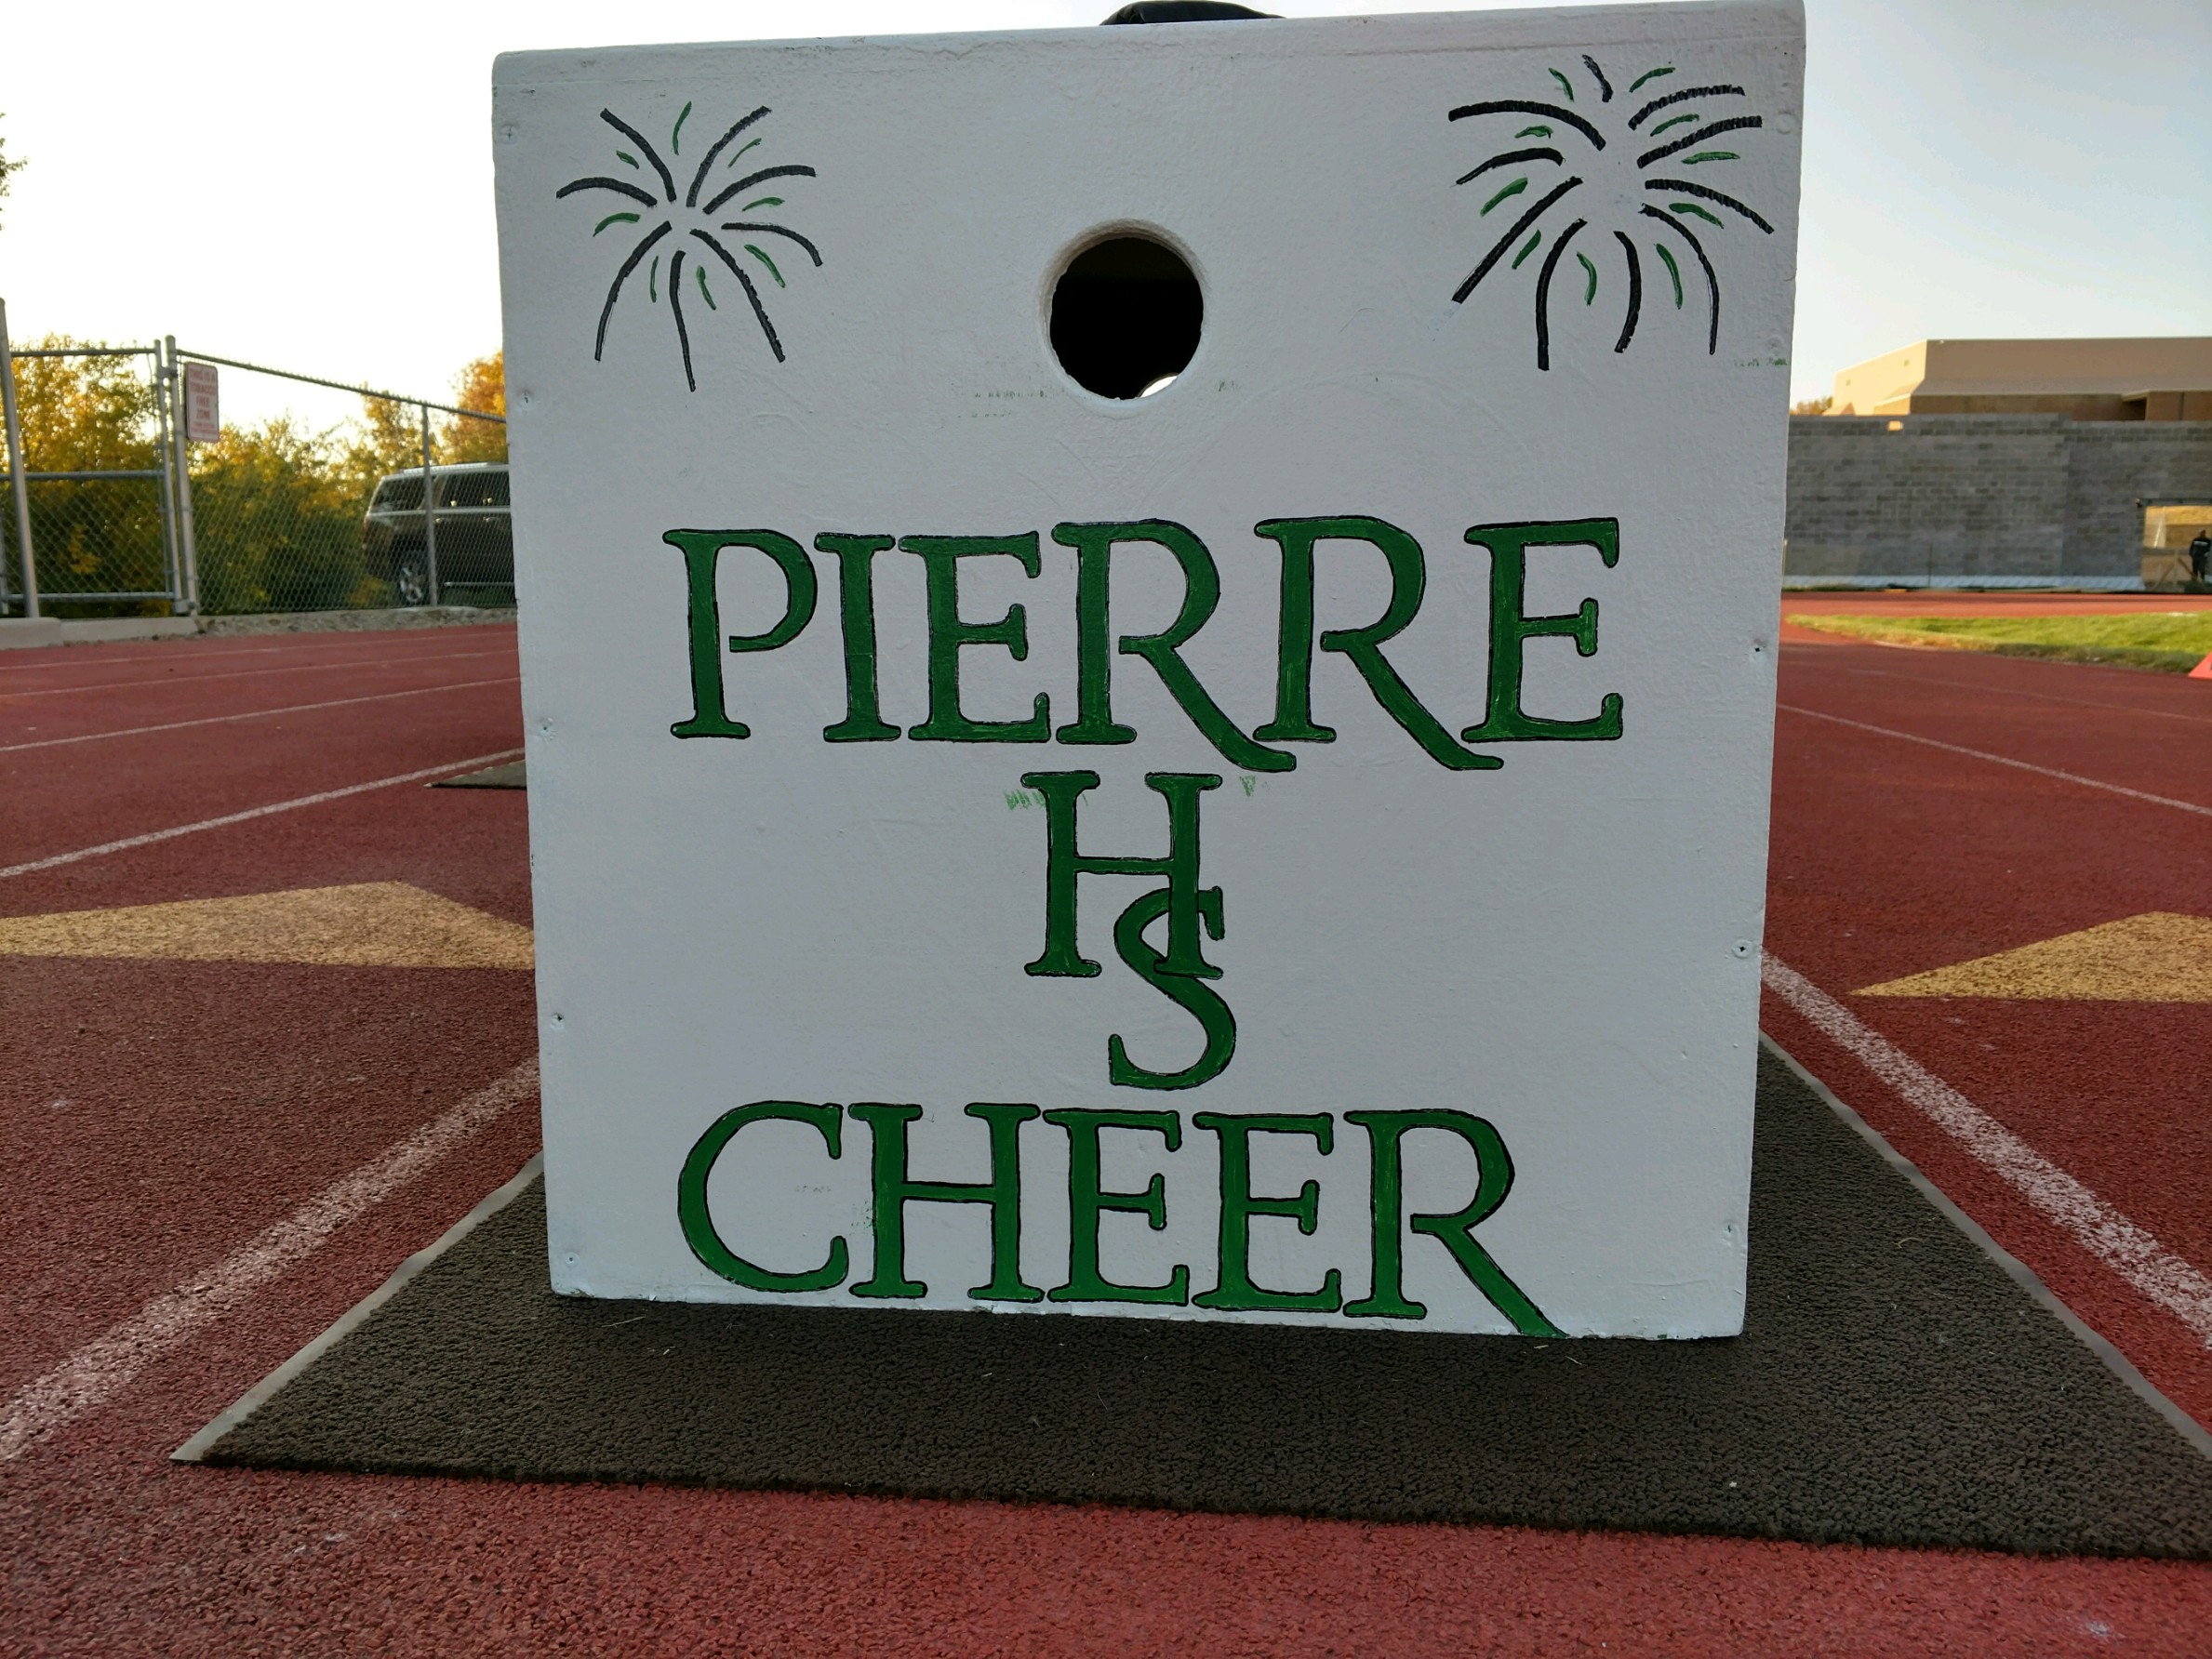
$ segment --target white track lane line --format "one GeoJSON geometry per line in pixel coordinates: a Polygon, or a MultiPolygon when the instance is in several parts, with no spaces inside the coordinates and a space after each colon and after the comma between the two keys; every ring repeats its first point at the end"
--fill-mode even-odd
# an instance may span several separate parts
{"type": "Polygon", "coordinates": [[[2166,1249],[2162,1242],[1872,1029],[1770,952],[1762,954],[1763,982],[1986,1167],[2003,1178],[2038,1211],[2147,1297],[2171,1313],[2205,1347],[2212,1349],[2212,1280],[2166,1249]]]}
{"type": "Polygon", "coordinates": [[[1859,677],[1883,677],[1979,695],[2001,695],[2123,712],[2140,717],[2161,718],[2212,726],[2212,717],[2195,715],[2029,690],[2024,688],[1981,684],[1970,678],[1951,678],[1900,673],[1897,671],[1846,667],[1839,671],[1859,677]]]}
{"type": "Polygon", "coordinates": [[[2001,755],[1779,701],[1779,710],[2043,776],[2087,788],[2211,818],[2212,807],[2136,790],[2001,755]]]}
{"type": "Polygon", "coordinates": [[[89,668],[151,658],[161,648],[191,643],[193,661],[243,661],[247,657],[282,657],[287,653],[314,656],[328,650],[353,650],[385,638],[395,648],[405,642],[420,642],[427,646],[452,642],[458,635],[486,629],[513,629],[513,621],[463,621],[447,629],[304,629],[296,632],[234,632],[231,635],[168,635],[148,639],[91,639],[66,646],[33,646],[0,652],[0,674],[33,674],[56,666],[89,668]],[[249,639],[280,639],[273,646],[253,646],[249,639]],[[4,661],[13,657],[29,657],[30,661],[4,661]]]}
{"type": "Polygon", "coordinates": [[[107,690],[168,686],[192,682],[326,670],[346,668],[375,669],[409,666],[418,662],[473,658],[509,654],[495,650],[488,650],[380,658],[357,658],[184,675],[152,675],[131,680],[104,682],[24,691],[0,692],[0,701],[61,696],[107,690]]]}
{"type": "Polygon", "coordinates": [[[103,1404],[129,1385],[145,1367],[159,1360],[208,1323],[241,1306],[255,1291],[306,1258],[340,1228],[358,1218],[538,1091],[538,1065],[534,1057],[337,1182],[221,1262],[158,1296],[18,1391],[0,1413],[0,1464],[10,1462],[39,1440],[103,1404]]]}
{"type": "Polygon", "coordinates": [[[520,683],[518,675],[434,685],[256,710],[12,744],[0,745],[0,754],[23,751],[102,739],[159,733],[218,723],[225,723],[437,693],[446,691],[520,683]]]}
{"type": "MultiPolygon", "coordinates": [[[[190,641],[194,662],[240,661],[255,656],[282,655],[291,652],[319,655],[329,650],[360,648],[368,634],[406,633],[410,638],[430,634],[433,630],[332,630],[277,636],[221,636],[236,640],[259,637],[279,637],[292,643],[273,645],[222,644],[207,635],[190,641]]],[[[39,672],[60,666],[97,670],[104,665],[149,659],[154,653],[127,650],[103,654],[110,645],[162,647],[181,643],[176,639],[148,639],[121,642],[103,642],[13,650],[0,653],[5,657],[25,657],[39,659],[20,662],[0,660],[0,674],[39,672]],[[57,666],[47,653],[66,653],[66,661],[57,666]]],[[[501,624],[477,624],[469,627],[496,627],[501,624]]],[[[425,644],[439,644],[438,639],[424,639],[425,644]]]]}
{"type": "Polygon", "coordinates": [[[462,771],[476,769],[518,758],[525,752],[518,748],[450,762],[384,778],[343,787],[179,826],[148,832],[0,869],[0,879],[7,879],[286,812],[310,807],[365,792],[408,784],[462,771]]]}
{"type": "MultiPolygon", "coordinates": [[[[122,642],[100,642],[91,644],[61,645],[22,648],[7,652],[7,657],[25,656],[34,659],[24,661],[0,661],[0,674],[38,672],[57,667],[78,666],[95,670],[116,658],[100,654],[100,645],[169,644],[166,639],[122,642]],[[58,664],[47,657],[47,653],[66,655],[65,660],[58,664]]],[[[212,660],[237,660],[252,655],[278,654],[286,647],[278,646],[253,646],[221,649],[201,644],[195,645],[195,655],[212,660]]],[[[122,654],[123,660],[136,660],[136,653],[122,654]]]]}

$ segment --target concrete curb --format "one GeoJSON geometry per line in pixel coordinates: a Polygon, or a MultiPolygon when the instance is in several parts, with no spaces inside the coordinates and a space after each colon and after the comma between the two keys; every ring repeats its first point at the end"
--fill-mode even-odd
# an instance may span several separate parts
{"type": "Polygon", "coordinates": [[[517,617],[514,607],[449,606],[203,617],[196,619],[199,632],[213,636],[257,634],[399,630],[513,622],[517,617]]]}
{"type": "Polygon", "coordinates": [[[513,607],[437,606],[409,608],[202,617],[134,617],[90,618],[0,618],[0,649],[183,637],[404,630],[513,622],[517,614],[513,607]]]}
{"type": "Polygon", "coordinates": [[[192,636],[200,630],[194,617],[131,617],[91,618],[61,618],[57,621],[60,635],[58,643],[67,644],[192,636]]]}

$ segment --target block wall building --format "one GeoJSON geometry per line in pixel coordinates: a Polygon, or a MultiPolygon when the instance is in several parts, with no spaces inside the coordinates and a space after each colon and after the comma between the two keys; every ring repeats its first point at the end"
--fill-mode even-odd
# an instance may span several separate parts
{"type": "Polygon", "coordinates": [[[1846,369],[1836,375],[1828,414],[1840,417],[1943,414],[2057,414],[2089,421],[2212,420],[2212,336],[2054,339],[1925,339],[1846,369]]]}
{"type": "Polygon", "coordinates": [[[1910,415],[1890,418],[1795,417],[1791,419],[1784,573],[1792,585],[2063,586],[2133,589],[2142,580],[2144,502],[2212,498],[2212,420],[2097,420],[2047,414],[1910,415]]]}
{"type": "Polygon", "coordinates": [[[1792,419],[1784,578],[1795,584],[2137,587],[2145,577],[2146,509],[2179,501],[2191,521],[2212,509],[2212,336],[2124,338],[1922,340],[1839,372],[1826,414],[1792,419]]]}

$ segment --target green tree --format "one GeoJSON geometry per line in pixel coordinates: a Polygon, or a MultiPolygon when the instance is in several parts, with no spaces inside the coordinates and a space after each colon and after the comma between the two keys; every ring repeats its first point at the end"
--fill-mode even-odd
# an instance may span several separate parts
{"type": "Polygon", "coordinates": [[[365,572],[361,544],[362,492],[357,488],[331,435],[301,431],[287,416],[277,416],[251,428],[225,427],[219,443],[199,446],[193,460],[194,515],[203,607],[215,612],[334,609],[385,603],[384,585],[365,572]]]}
{"type": "Polygon", "coordinates": [[[0,199],[9,194],[11,175],[19,171],[27,164],[25,159],[18,158],[11,161],[6,154],[6,141],[4,137],[0,137],[0,199]]]}

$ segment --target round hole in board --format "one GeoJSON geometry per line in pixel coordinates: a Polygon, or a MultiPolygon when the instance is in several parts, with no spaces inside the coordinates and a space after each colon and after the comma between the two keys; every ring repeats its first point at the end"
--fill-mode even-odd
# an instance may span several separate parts
{"type": "Polygon", "coordinates": [[[1130,402],[1163,391],[1189,365],[1198,347],[1205,309],[1199,282],[1183,257],[1160,240],[1125,232],[1089,244],[1066,264],[1053,288],[1049,324],[1050,346],[1062,369],[1079,385],[1101,397],[1130,402]]]}

